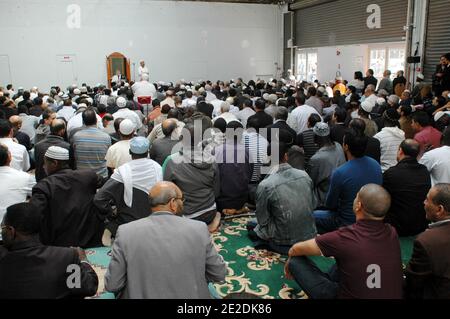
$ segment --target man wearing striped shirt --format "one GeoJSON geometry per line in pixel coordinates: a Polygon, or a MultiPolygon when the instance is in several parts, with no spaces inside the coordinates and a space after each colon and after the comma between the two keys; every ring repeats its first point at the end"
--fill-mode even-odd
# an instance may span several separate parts
{"type": "Polygon", "coordinates": [[[83,112],[82,116],[84,127],[83,129],[75,134],[72,140],[72,144],[74,152],[75,160],[77,169],[90,169],[95,171],[99,175],[106,178],[108,174],[105,158],[107,151],[111,144],[111,137],[97,128],[97,119],[95,111],[89,108],[83,112]]]}
{"type": "Polygon", "coordinates": [[[248,151],[252,160],[253,168],[253,172],[250,180],[249,191],[249,199],[250,203],[254,203],[255,197],[256,189],[259,183],[262,179],[261,168],[264,164],[268,162],[267,150],[269,145],[267,140],[264,136],[260,134],[261,124],[258,117],[249,117],[247,124],[247,129],[243,136],[243,143],[248,151]]]}

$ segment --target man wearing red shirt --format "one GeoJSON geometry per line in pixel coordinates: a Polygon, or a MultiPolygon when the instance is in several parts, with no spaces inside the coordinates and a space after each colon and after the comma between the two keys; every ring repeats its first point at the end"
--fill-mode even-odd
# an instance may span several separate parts
{"type": "Polygon", "coordinates": [[[413,129],[416,133],[414,138],[420,145],[421,150],[419,158],[426,152],[433,149],[441,147],[441,132],[431,126],[431,122],[429,117],[427,113],[423,112],[415,112],[412,116],[412,121],[411,125],[413,129]]]}
{"type": "Polygon", "coordinates": [[[350,226],[343,227],[336,231],[321,235],[313,239],[295,244],[289,251],[289,259],[285,267],[285,273],[288,278],[294,278],[310,299],[332,299],[336,298],[345,299],[353,298],[364,299],[402,299],[402,282],[403,278],[400,245],[396,231],[392,226],[383,222],[391,202],[389,193],[379,185],[369,184],[361,188],[355,199],[353,208],[356,216],[356,223],[350,226]],[[320,256],[335,257],[336,263],[327,274],[322,272],[308,256],[320,256]]]}

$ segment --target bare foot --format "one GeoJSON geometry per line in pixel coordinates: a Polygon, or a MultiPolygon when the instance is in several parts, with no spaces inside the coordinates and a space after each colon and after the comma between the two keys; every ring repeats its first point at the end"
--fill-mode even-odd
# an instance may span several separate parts
{"type": "Polygon", "coordinates": [[[105,229],[105,230],[102,237],[102,244],[106,247],[111,247],[112,245],[112,233],[107,229],[105,229]]]}
{"type": "Polygon", "coordinates": [[[208,229],[210,233],[214,233],[214,232],[218,231],[220,225],[221,219],[221,215],[218,211],[213,221],[208,225],[208,229]]]}

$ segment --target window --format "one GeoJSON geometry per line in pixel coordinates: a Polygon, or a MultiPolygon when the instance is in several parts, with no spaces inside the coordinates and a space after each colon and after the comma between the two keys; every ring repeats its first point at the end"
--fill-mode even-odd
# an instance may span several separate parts
{"type": "Polygon", "coordinates": [[[394,79],[397,72],[397,71],[401,70],[405,71],[405,50],[403,49],[391,48],[393,49],[389,49],[389,55],[388,68],[391,72],[391,79],[394,79]]]}
{"type": "Polygon", "coordinates": [[[386,47],[374,47],[370,49],[370,60],[369,64],[370,68],[374,70],[374,75],[379,81],[383,78],[383,74],[385,70],[391,70],[391,79],[395,78],[397,71],[405,69],[405,56],[406,52],[404,44],[396,44],[386,47]]]}
{"type": "Polygon", "coordinates": [[[296,77],[298,81],[303,81],[314,82],[317,78],[317,50],[297,50],[296,69],[296,77]]]}

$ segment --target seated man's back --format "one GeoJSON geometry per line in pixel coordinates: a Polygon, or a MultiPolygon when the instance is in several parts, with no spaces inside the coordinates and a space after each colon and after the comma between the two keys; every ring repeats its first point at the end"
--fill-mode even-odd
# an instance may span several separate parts
{"type": "Polygon", "coordinates": [[[180,217],[183,206],[183,193],[172,183],[162,182],[155,185],[150,192],[153,213],[148,217],[120,226],[112,250],[112,259],[105,277],[105,289],[119,295],[123,298],[144,298],[209,299],[208,281],[217,282],[224,280],[226,272],[226,267],[221,256],[217,252],[212,243],[208,229],[204,223],[180,217]]]}
{"type": "Polygon", "coordinates": [[[271,241],[278,245],[284,245],[288,246],[300,241],[311,239],[316,235],[316,229],[312,213],[316,203],[314,198],[312,181],[306,172],[292,168],[289,164],[285,163],[280,165],[279,169],[276,173],[269,176],[260,183],[257,189],[256,198],[256,215],[258,223],[255,229],[256,234],[263,239],[271,241]]]}

